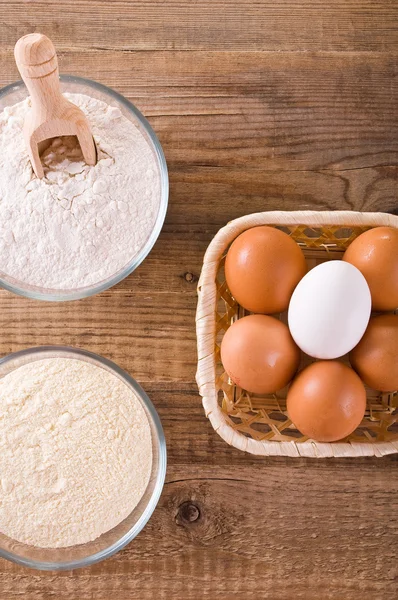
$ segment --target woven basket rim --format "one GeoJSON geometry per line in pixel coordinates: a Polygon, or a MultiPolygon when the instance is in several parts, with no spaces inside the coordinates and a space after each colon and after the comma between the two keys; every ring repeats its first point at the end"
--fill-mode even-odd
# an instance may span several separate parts
{"type": "Polygon", "coordinates": [[[205,412],[216,432],[229,444],[239,449],[253,454],[265,456],[283,456],[316,458],[331,457],[345,457],[382,456],[398,452],[398,441],[380,442],[344,442],[322,443],[311,440],[298,443],[291,441],[261,441],[252,439],[233,429],[227,421],[218,402],[218,395],[215,384],[216,374],[214,346],[216,299],[216,278],[219,262],[223,254],[232,241],[245,230],[260,225],[287,226],[304,225],[311,227],[336,226],[357,227],[363,226],[367,227],[387,226],[398,228],[398,216],[386,213],[343,211],[271,211],[251,214],[235,219],[219,230],[207,248],[198,285],[198,302],[196,316],[198,363],[196,379],[205,412]]]}

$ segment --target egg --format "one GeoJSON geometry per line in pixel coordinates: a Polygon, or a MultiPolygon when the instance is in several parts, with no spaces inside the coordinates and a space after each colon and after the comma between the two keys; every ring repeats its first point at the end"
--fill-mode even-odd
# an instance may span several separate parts
{"type": "Polygon", "coordinates": [[[364,382],[371,387],[379,391],[388,392],[398,390],[398,315],[390,314],[376,316],[371,318],[367,330],[358,345],[354,348],[350,354],[350,360],[351,364],[364,382]]]}
{"type": "Polygon", "coordinates": [[[388,311],[398,309],[398,229],[390,227],[376,227],[362,234],[351,243],[344,255],[343,260],[357,267],[362,273],[367,281],[371,292],[373,309],[377,311],[388,311]]]}
{"type": "Polygon", "coordinates": [[[305,258],[299,246],[285,233],[273,227],[265,226],[259,226],[245,231],[236,238],[230,247],[226,257],[225,268],[225,274],[227,285],[233,296],[240,305],[251,312],[269,314],[278,313],[287,309],[293,291],[297,284],[307,271],[305,258]]]}
{"type": "Polygon", "coordinates": [[[371,297],[369,288],[364,277],[357,268],[350,264],[339,260],[335,260],[320,264],[307,273],[297,286],[291,298],[288,313],[288,323],[292,336],[296,343],[304,352],[313,357],[323,359],[332,359],[343,356],[355,347],[363,335],[369,321],[371,310],[371,297]]]}
{"type": "Polygon", "coordinates": [[[290,382],[298,368],[300,360],[300,351],[294,343],[287,326],[276,318],[264,315],[249,315],[233,323],[224,335],[221,345],[221,359],[224,367],[229,376],[236,385],[250,392],[260,394],[272,393],[284,387],[290,382]]]}
{"type": "Polygon", "coordinates": [[[287,410],[289,418],[302,434],[319,442],[331,442],[339,440],[349,435],[356,429],[363,419],[366,407],[366,394],[364,386],[357,374],[347,366],[337,361],[320,361],[312,364],[305,368],[294,380],[289,389],[287,399],[287,410]]]}

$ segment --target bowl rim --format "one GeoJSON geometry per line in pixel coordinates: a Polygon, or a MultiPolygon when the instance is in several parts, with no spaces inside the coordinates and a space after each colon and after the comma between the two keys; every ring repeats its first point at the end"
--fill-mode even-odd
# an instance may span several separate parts
{"type": "MultiPolygon", "coordinates": [[[[90,79],[77,76],[60,74],[61,83],[83,84],[97,91],[110,96],[131,112],[149,137],[150,143],[158,161],[161,183],[161,188],[159,208],[154,228],[140,252],[123,268],[116,274],[96,285],[83,287],[76,290],[54,290],[50,292],[37,291],[9,281],[0,277],[0,287],[21,296],[36,300],[59,302],[77,300],[92,296],[111,288],[132,273],[143,261],[149,254],[158,238],[163,226],[168,206],[169,192],[169,180],[166,159],[159,139],[148,121],[134,104],[122,95],[111,88],[105,85],[90,79]]],[[[0,89],[0,100],[11,92],[26,88],[24,81],[20,80],[0,89]]]]}
{"type": "Polygon", "coordinates": [[[89,566],[110,557],[121,550],[139,534],[148,521],[155,509],[163,489],[166,474],[167,458],[166,442],[162,425],[155,407],[144,390],[134,378],[112,361],[93,352],[71,346],[57,345],[49,345],[29,348],[8,354],[0,359],[0,366],[16,358],[32,355],[37,356],[51,352],[68,353],[68,358],[74,358],[69,355],[74,354],[77,360],[82,360],[82,357],[93,359],[116,373],[125,382],[133,388],[140,400],[148,411],[153,422],[156,433],[156,440],[158,447],[158,469],[154,489],[146,507],[140,517],[127,533],[118,540],[106,548],[80,559],[65,561],[39,561],[25,558],[0,548],[0,557],[23,566],[39,570],[53,570],[57,571],[68,570],[89,566]]]}

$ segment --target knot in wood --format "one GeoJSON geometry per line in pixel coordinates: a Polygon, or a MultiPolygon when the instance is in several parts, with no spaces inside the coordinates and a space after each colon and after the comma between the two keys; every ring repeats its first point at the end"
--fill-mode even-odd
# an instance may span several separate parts
{"type": "Polygon", "coordinates": [[[187,501],[182,503],[179,507],[177,517],[181,522],[190,523],[197,521],[200,517],[200,510],[198,506],[190,501],[187,501]]]}
{"type": "Polygon", "coordinates": [[[198,279],[198,277],[194,274],[191,272],[186,272],[184,275],[184,279],[189,283],[193,283],[197,281],[198,279]]]}

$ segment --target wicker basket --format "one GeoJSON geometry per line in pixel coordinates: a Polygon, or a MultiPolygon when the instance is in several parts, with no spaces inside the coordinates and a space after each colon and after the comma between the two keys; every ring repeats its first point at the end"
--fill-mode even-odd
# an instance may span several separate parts
{"type": "MultiPolygon", "coordinates": [[[[341,457],[380,456],[398,452],[398,393],[383,394],[367,388],[367,408],[364,420],[354,433],[341,442],[329,443],[319,443],[302,436],[286,415],[286,396],[287,388],[273,395],[259,396],[240,389],[229,379],[223,368],[220,358],[220,344],[223,334],[236,319],[244,316],[245,312],[233,299],[226,285],[224,275],[224,261],[227,248],[239,234],[252,227],[262,225],[272,225],[290,234],[303,250],[310,268],[328,259],[340,258],[353,239],[369,228],[384,225],[398,228],[398,217],[382,213],[326,212],[299,211],[295,212],[267,212],[254,214],[234,220],[218,232],[207,249],[198,288],[199,299],[196,320],[198,355],[197,381],[206,414],[217,433],[230,445],[253,454],[266,456],[274,455],[298,457],[341,457]]],[[[304,357],[301,367],[312,361],[309,357],[304,357]]],[[[279,316],[286,322],[286,313],[279,316]]]]}

